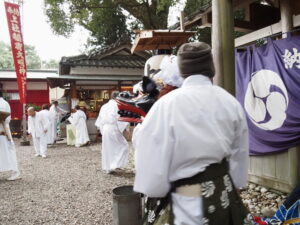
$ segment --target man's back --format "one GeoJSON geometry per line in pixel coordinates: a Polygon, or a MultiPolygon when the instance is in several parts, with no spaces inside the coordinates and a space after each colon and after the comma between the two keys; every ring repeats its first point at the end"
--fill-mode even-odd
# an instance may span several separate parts
{"type": "Polygon", "coordinates": [[[36,112],[34,117],[30,116],[28,119],[29,129],[30,131],[28,132],[32,133],[33,137],[39,137],[42,135],[44,135],[44,131],[48,129],[49,123],[47,116],[43,113],[45,112],[36,112]]]}
{"type": "Polygon", "coordinates": [[[10,113],[11,111],[9,103],[1,97],[0,98],[0,111],[5,112],[6,112],[10,113]]]}
{"type": "MultiPolygon", "coordinates": [[[[234,97],[219,87],[211,85],[195,85],[193,81],[193,86],[188,85],[175,91],[165,98],[163,102],[166,110],[170,109],[169,127],[172,129],[171,132],[174,136],[173,163],[171,163],[171,170],[173,174],[169,179],[174,180],[183,178],[187,175],[193,175],[205,169],[210,164],[222,161],[223,158],[229,158],[234,150],[234,144],[236,140],[238,127],[243,119],[243,112],[241,107],[234,97]],[[190,166],[185,168],[185,165],[190,165],[193,164],[192,171],[190,166]]],[[[191,79],[196,80],[196,77],[191,77],[191,79]]],[[[246,126],[242,128],[246,131],[246,126]]]]}
{"type": "MultiPolygon", "coordinates": [[[[232,95],[220,88],[212,85],[209,79],[203,76],[191,76],[185,80],[183,87],[168,94],[156,103],[147,115],[142,127],[137,135],[137,152],[139,160],[137,167],[149,164],[149,182],[158,181],[161,179],[161,190],[155,189],[144,192],[151,196],[156,197],[164,196],[170,188],[170,182],[180,179],[190,177],[204,170],[208,165],[219,162],[226,158],[235,160],[235,156],[239,157],[239,154],[246,156],[248,151],[247,128],[244,117],[242,108],[232,95]],[[163,176],[159,176],[160,172],[168,170],[163,176]]],[[[243,158],[245,168],[240,168],[239,172],[233,164],[232,167],[233,178],[237,186],[245,186],[247,177],[247,162],[243,158]],[[235,174],[240,172],[242,175],[235,174]]],[[[139,179],[144,183],[140,184],[144,190],[148,184],[138,176],[147,176],[147,174],[137,174],[136,186],[139,191],[139,179]]]]}

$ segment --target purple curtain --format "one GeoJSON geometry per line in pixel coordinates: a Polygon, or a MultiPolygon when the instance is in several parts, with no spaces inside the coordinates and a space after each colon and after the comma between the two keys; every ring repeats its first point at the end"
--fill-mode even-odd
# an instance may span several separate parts
{"type": "Polygon", "coordinates": [[[236,52],[236,97],[245,109],[248,123],[250,139],[250,154],[255,155],[259,155],[283,151],[300,143],[300,36],[293,37],[289,37],[281,40],[273,41],[269,38],[267,44],[257,48],[253,46],[248,47],[246,51],[236,52]]]}

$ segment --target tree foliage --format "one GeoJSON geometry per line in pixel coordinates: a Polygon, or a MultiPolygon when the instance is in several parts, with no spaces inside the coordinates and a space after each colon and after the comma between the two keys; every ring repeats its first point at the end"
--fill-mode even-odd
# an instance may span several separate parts
{"type": "Polygon", "coordinates": [[[45,12],[53,32],[58,35],[69,36],[74,30],[75,23],[82,26],[91,32],[90,44],[106,46],[114,42],[124,36],[129,36],[134,28],[151,29],[166,29],[168,24],[168,17],[170,7],[177,3],[179,0],[105,0],[44,0],[45,12]]]}
{"type": "Polygon", "coordinates": [[[30,69],[40,69],[41,67],[41,60],[39,56],[37,54],[35,47],[30,45],[25,45],[26,60],[27,68],[30,69]]]}
{"type": "MultiPolygon", "coordinates": [[[[211,0],[187,0],[187,2],[184,11],[186,16],[197,12],[202,8],[206,8],[211,4],[211,0]]],[[[195,26],[192,30],[196,31],[196,35],[190,40],[192,41],[202,41],[211,44],[211,27],[200,28],[195,26]]],[[[239,9],[234,12],[234,18],[237,19],[244,20],[245,18],[245,10],[243,9],[239,9]]],[[[234,35],[235,37],[236,38],[245,34],[244,32],[235,31],[234,35]]]]}
{"type": "Polygon", "coordinates": [[[0,69],[12,69],[14,67],[12,54],[10,45],[7,44],[1,41],[0,42],[0,69]]]}
{"type": "Polygon", "coordinates": [[[89,40],[89,45],[98,45],[108,46],[114,43],[120,39],[124,36],[126,37],[130,36],[130,32],[127,28],[126,20],[126,16],[122,13],[122,9],[119,7],[114,7],[111,0],[104,0],[103,3],[107,8],[102,8],[82,9],[81,17],[79,21],[83,27],[90,31],[92,36],[89,40]]]}
{"type": "MultiPolygon", "coordinates": [[[[187,2],[184,11],[185,15],[189,15],[193,14],[197,12],[202,8],[206,8],[211,2],[211,0],[187,0],[187,2]]],[[[209,27],[203,28],[195,27],[191,30],[196,31],[196,34],[191,39],[191,41],[201,41],[211,44],[211,28],[209,27]]]]}
{"type": "MultiPolygon", "coordinates": [[[[25,45],[25,49],[26,59],[27,69],[41,69],[41,65],[42,63],[44,69],[56,69],[58,66],[58,62],[54,60],[44,61],[41,63],[41,60],[36,51],[35,47],[30,45],[25,45]]],[[[0,41],[0,69],[14,69],[14,65],[11,47],[10,45],[4,42],[0,41]]]]}
{"type": "Polygon", "coordinates": [[[59,65],[59,62],[58,61],[54,59],[51,59],[47,61],[42,61],[42,69],[57,69],[59,65]]]}

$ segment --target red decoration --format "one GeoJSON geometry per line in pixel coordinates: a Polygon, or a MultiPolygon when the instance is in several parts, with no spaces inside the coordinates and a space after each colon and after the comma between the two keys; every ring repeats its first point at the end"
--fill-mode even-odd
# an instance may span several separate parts
{"type": "Polygon", "coordinates": [[[14,61],[18,84],[20,98],[20,102],[23,104],[27,103],[26,102],[26,77],[27,69],[25,57],[25,52],[22,34],[21,28],[20,13],[19,5],[7,2],[5,2],[5,7],[7,18],[8,25],[11,41],[12,54],[13,54],[14,61]]]}

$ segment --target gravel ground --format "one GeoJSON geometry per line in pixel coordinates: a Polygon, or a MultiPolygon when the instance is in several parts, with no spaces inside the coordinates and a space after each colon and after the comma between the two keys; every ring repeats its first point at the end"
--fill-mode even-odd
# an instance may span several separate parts
{"type": "MultiPolygon", "coordinates": [[[[112,225],[112,189],[118,186],[132,184],[134,176],[133,172],[132,151],[130,157],[130,162],[124,171],[111,175],[104,173],[101,169],[101,163],[100,144],[95,144],[87,147],[79,148],[69,147],[64,143],[60,143],[48,149],[49,157],[45,159],[34,157],[33,147],[17,147],[17,152],[19,164],[22,174],[22,179],[14,182],[4,180],[10,175],[6,173],[0,174],[0,225],[39,225],[43,224],[48,225],[112,225]]],[[[286,197],[285,194],[274,192],[263,187],[252,184],[249,184],[247,189],[241,193],[243,201],[252,213],[271,217],[286,197]]]]}
{"type": "Polygon", "coordinates": [[[283,203],[287,196],[287,195],[282,193],[278,191],[271,190],[265,187],[264,187],[250,183],[247,189],[241,192],[241,196],[243,200],[243,202],[248,208],[251,213],[258,216],[267,217],[272,217],[277,210],[279,206],[283,203]]]}
{"type": "Polygon", "coordinates": [[[112,225],[112,189],[118,186],[132,184],[134,176],[132,172],[132,161],[124,171],[110,176],[102,171],[100,162],[101,157],[99,144],[81,148],[68,147],[66,144],[58,144],[48,149],[49,157],[45,159],[34,157],[33,147],[17,147],[17,152],[19,164],[22,174],[22,179],[13,182],[4,180],[9,174],[0,174],[0,225],[39,225],[43,224],[56,225],[69,225],[78,224],[91,225],[95,224],[102,225],[112,225]]]}

